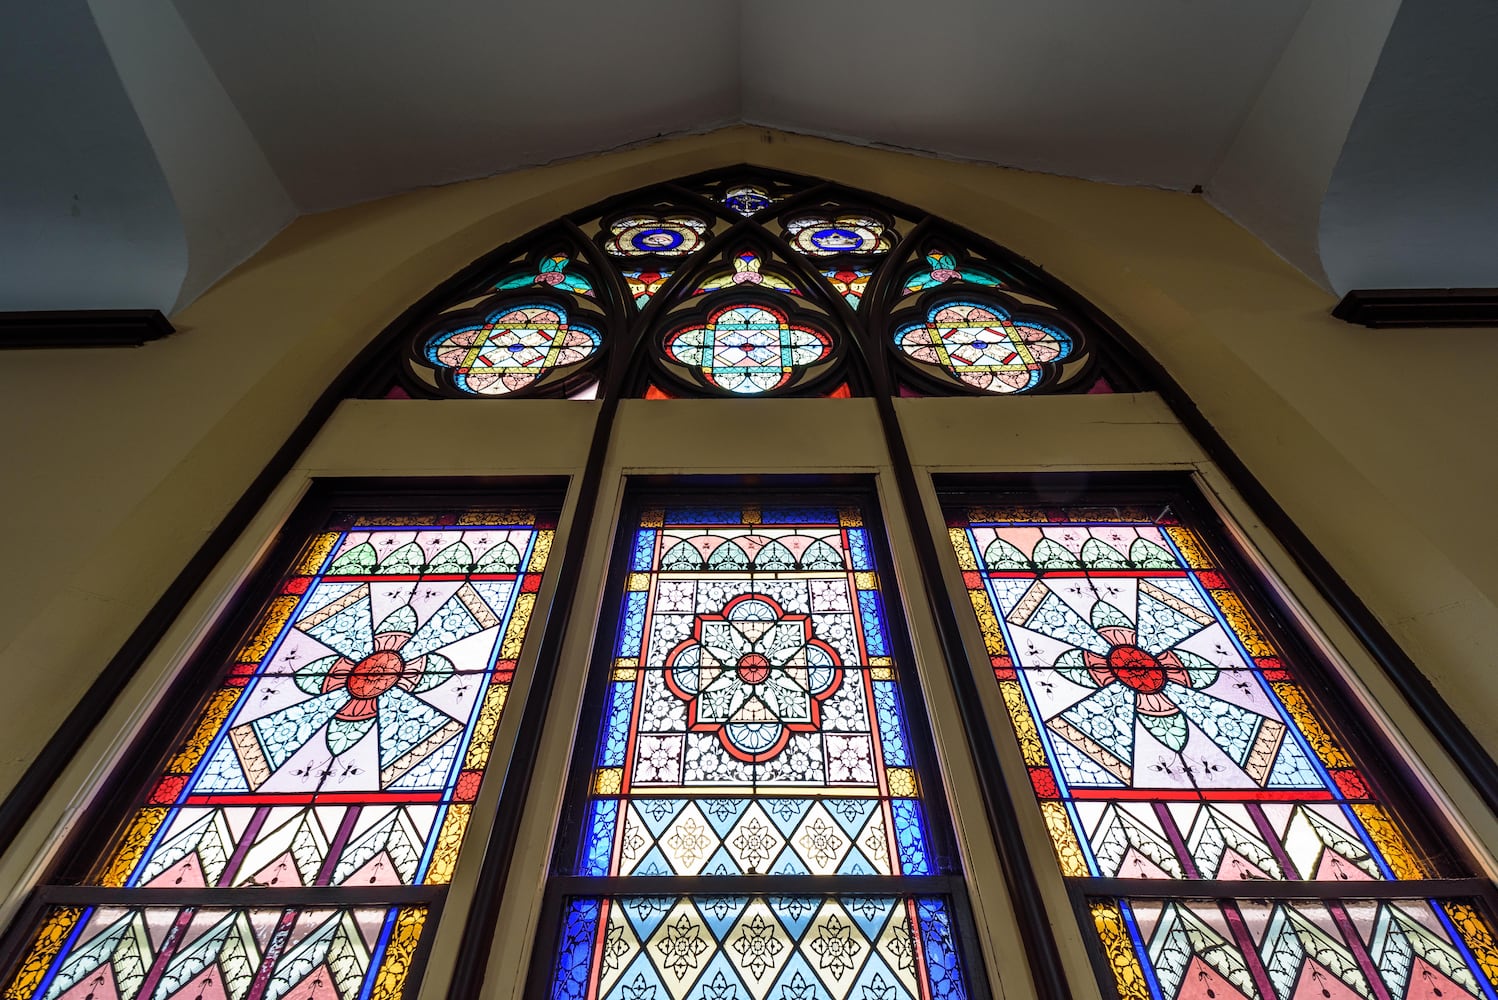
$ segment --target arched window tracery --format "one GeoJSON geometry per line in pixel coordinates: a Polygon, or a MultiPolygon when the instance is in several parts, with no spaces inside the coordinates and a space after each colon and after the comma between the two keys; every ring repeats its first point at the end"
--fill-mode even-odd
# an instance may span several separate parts
{"type": "MultiPolygon", "coordinates": [[[[1012,728],[1092,948],[1105,996],[1266,1000],[1338,995],[1495,997],[1498,956],[1487,915],[1493,893],[1441,823],[1408,823],[1409,779],[1339,764],[1299,670],[1251,648],[1255,617],[1158,515],[1037,506],[968,505],[951,514],[957,560],[1001,688],[1012,728]],[[1134,532],[1139,542],[1123,548],[1033,538],[1057,530],[1134,532]],[[1211,785],[1230,764],[1270,791],[1320,796],[1247,802],[1241,787],[1211,785]],[[1086,611],[1042,620],[1064,578],[1099,598],[1086,611]],[[1254,661],[1204,666],[1191,621],[1254,661]]],[[[580,824],[558,854],[532,982],[559,1000],[886,998],[981,998],[986,976],[969,938],[959,862],[924,847],[953,839],[941,802],[922,814],[936,766],[916,767],[901,710],[921,712],[906,666],[871,638],[903,629],[877,612],[840,627],[858,649],[823,639],[783,584],[843,582],[848,605],[894,606],[893,567],[857,554],[856,517],[877,518],[877,504],[807,508],[746,484],[714,506],[641,507],[617,528],[714,546],[696,562],[664,544],[613,568],[620,629],[638,628],[639,657],[608,650],[592,691],[663,686],[652,740],[698,735],[754,774],[808,734],[846,749],[852,728],[829,734],[824,706],[858,688],[873,707],[858,733],[874,751],[844,759],[877,792],[855,810],[813,781],[793,793],[756,782],[699,801],[670,790],[669,763],[580,735],[569,815],[580,824]],[[684,611],[656,601],[687,578],[745,590],[684,611]],[[649,664],[656,612],[692,619],[649,664]],[[764,635],[797,635],[790,668],[759,648],[764,635]],[[849,880],[796,897],[795,878],[849,880]],[[798,529],[766,529],[766,515],[803,518],[798,529]],[[711,885],[702,878],[782,879],[711,885]],[[784,543],[803,529],[826,538],[784,543]]],[[[1155,383],[1124,341],[1033,266],[951,225],[859,192],[741,169],[614,198],[505,247],[368,354],[359,396],[506,400],[546,398],[874,397],[910,516],[923,504],[889,404],[897,396],[995,397],[1140,391],[1155,383]]],[[[210,754],[165,773],[137,806],[174,817],[110,845],[92,874],[53,900],[10,991],[59,999],[103,984],[130,998],[214,987],[249,1000],[292,994],[316,977],[345,999],[402,995],[427,916],[463,836],[442,819],[312,828],[280,858],[242,823],[204,820],[220,804],[201,801],[210,754]],[[210,890],[258,891],[275,863],[318,892],[275,910],[262,897],[217,895],[153,915],[120,894],[101,904],[92,889],[143,889],[194,855],[210,890]],[[402,892],[339,896],[333,890],[374,866],[398,874],[402,892]]],[[[331,718],[290,728],[337,760],[383,735],[382,703],[409,697],[427,705],[465,672],[507,684],[505,614],[480,587],[509,572],[522,597],[540,584],[458,538],[425,545],[419,531],[367,559],[357,543],[280,598],[396,578],[461,576],[489,611],[459,600],[497,643],[489,667],[450,670],[416,639],[440,607],[369,616],[368,644],[329,632],[323,606],[302,605],[279,626],[330,648],[326,670],[274,670],[275,651],[237,668],[246,691],[288,671],[301,697],[326,700],[331,718]]],[[[274,774],[296,757],[266,743],[280,708],[252,718],[241,704],[214,729],[219,748],[274,774]]],[[[436,793],[451,816],[472,805],[478,770],[464,763],[436,793]]],[[[416,707],[431,727],[375,769],[398,785],[407,756],[453,727],[416,707]]],[[[1037,844],[1008,844],[1012,892],[1023,896],[1037,844]]],[[[1032,954],[1039,991],[1058,998],[1059,963],[1042,945],[1032,954]]],[[[966,670],[959,644],[943,651],[951,670],[966,670]]]]}
{"type": "Polygon", "coordinates": [[[577,391],[584,369],[604,378],[599,393],[670,399],[705,394],[850,395],[996,395],[1130,391],[1144,384],[1102,329],[1058,303],[1046,282],[1023,277],[1003,250],[922,213],[829,185],[745,173],[663,186],[617,199],[603,212],[584,210],[501,253],[490,300],[435,319],[412,337],[404,362],[389,361],[398,390],[412,396],[569,396],[577,391]],[[703,315],[683,340],[678,313],[698,305],[703,315]],[[628,354],[611,379],[600,359],[611,350],[628,354]],[[584,317],[564,330],[567,312],[598,319],[596,337],[584,317]],[[888,389],[871,380],[872,366],[889,368],[888,389]],[[753,298],[754,292],[796,297],[792,304],[753,298]],[[521,292],[551,292],[571,298],[551,303],[521,292]],[[796,312],[815,314],[799,327],[791,321],[796,312]]]}

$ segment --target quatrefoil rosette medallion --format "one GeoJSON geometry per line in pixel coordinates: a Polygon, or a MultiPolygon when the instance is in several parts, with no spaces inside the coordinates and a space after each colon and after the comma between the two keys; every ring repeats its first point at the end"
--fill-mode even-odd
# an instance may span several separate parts
{"type": "Polygon", "coordinates": [[[743,594],[728,601],[718,613],[696,615],[691,635],[668,654],[664,679],[669,690],[687,704],[688,725],[693,731],[715,733],[728,753],[749,763],[771,760],[785,748],[793,732],[815,732],[821,728],[821,703],[834,694],[842,682],[842,667],[835,649],[814,637],[809,615],[787,613],[774,599],[762,594],[743,594]]]}
{"type": "Polygon", "coordinates": [[[660,360],[670,372],[699,386],[727,396],[769,395],[795,390],[821,378],[840,354],[839,345],[832,335],[815,322],[788,308],[784,300],[762,295],[751,296],[735,295],[668,327],[660,342],[660,360]]]}
{"type": "Polygon", "coordinates": [[[892,347],[905,363],[906,370],[930,386],[949,393],[954,385],[975,393],[1012,395],[1042,391],[1062,391],[1079,383],[1092,364],[1087,344],[1080,332],[1047,309],[1031,308],[998,292],[949,292],[923,296],[915,308],[903,310],[893,319],[892,347]]]}
{"type": "Polygon", "coordinates": [[[495,297],[473,309],[444,314],[414,341],[413,369],[435,381],[438,387],[454,395],[490,397],[563,393],[583,379],[600,353],[604,342],[594,315],[580,309],[576,301],[538,291],[495,297]]]}

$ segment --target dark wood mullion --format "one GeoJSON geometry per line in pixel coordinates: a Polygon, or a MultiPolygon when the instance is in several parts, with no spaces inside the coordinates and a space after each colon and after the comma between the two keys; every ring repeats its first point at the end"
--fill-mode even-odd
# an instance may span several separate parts
{"type": "MultiPolygon", "coordinates": [[[[868,322],[831,285],[812,259],[790,247],[788,242],[769,228],[770,218],[762,219],[755,216],[761,237],[777,248],[776,253],[797,278],[810,290],[815,289],[817,303],[829,311],[829,319],[840,321],[846,332],[846,354],[839,367],[845,377],[850,376],[850,367],[861,379],[849,378],[850,388],[862,381],[867,392],[872,395],[876,390],[869,353],[877,347],[867,337],[868,322]]],[[[880,266],[876,263],[871,283],[877,278],[880,266]]],[[[816,194],[824,189],[817,188],[805,194],[816,194]]]]}
{"type": "MultiPolygon", "coordinates": [[[[705,243],[702,249],[688,255],[638,313],[631,325],[631,342],[635,353],[634,372],[622,388],[633,394],[643,394],[646,383],[654,374],[665,373],[674,380],[667,386],[676,385],[676,376],[664,372],[655,336],[661,327],[661,318],[683,300],[679,293],[705,273],[739,241],[744,241],[763,253],[772,254],[776,263],[782,263],[805,284],[816,289],[814,301],[828,310],[828,318],[821,321],[824,326],[835,325],[831,320],[839,319],[850,329],[855,329],[857,321],[842,296],[831,295],[821,274],[807,268],[801,256],[772,234],[758,216],[749,217],[737,216],[725,207],[724,214],[728,227],[705,243]]],[[[842,344],[831,369],[817,376],[813,385],[826,386],[847,375],[849,353],[858,347],[858,337],[851,337],[852,344],[842,344]]],[[[746,398],[726,392],[717,392],[698,386],[676,386],[690,398],[746,398]]],[[[821,190],[826,186],[819,186],[787,200],[794,203],[821,190]]],[[[774,293],[746,287],[742,292],[773,297],[774,293]]],[[[775,393],[776,399],[798,394],[793,391],[775,393]]],[[[786,304],[786,311],[796,311],[793,297],[786,304]]]]}
{"type": "MultiPolygon", "coordinates": [[[[956,614],[945,591],[941,558],[924,517],[925,505],[894,404],[896,389],[889,350],[870,350],[870,360],[874,375],[874,396],[908,531],[915,549],[924,596],[935,621],[943,661],[955,693],[968,746],[978,777],[988,821],[1029,961],[1038,1000],[1069,1000],[1071,992],[1038,880],[1031,865],[1030,851],[1015,815],[973,671],[969,663],[956,614]]],[[[919,224],[890,250],[889,260],[907,257],[923,229],[919,224]]],[[[899,265],[889,263],[870,279],[880,285],[865,292],[882,296],[899,265]]],[[[882,326],[871,316],[872,337],[881,337],[882,326]]]]}
{"type": "MultiPolygon", "coordinates": [[[[1028,958],[1035,989],[1040,1000],[1067,1000],[1071,994],[1045,902],[1030,859],[1030,852],[1003,781],[999,758],[964,645],[958,620],[943,585],[942,561],[924,518],[925,506],[893,401],[893,382],[888,351],[872,351],[871,359],[875,372],[875,399],[910,537],[915,549],[924,594],[936,624],[942,659],[955,692],[967,742],[978,776],[986,813],[1028,958]]],[[[908,236],[895,250],[902,250],[909,244],[908,236]]]]}
{"type": "MultiPolygon", "coordinates": [[[[603,345],[607,355],[625,348],[625,338],[633,318],[638,311],[627,283],[619,268],[615,266],[606,253],[597,246],[578,225],[569,221],[564,224],[567,232],[593,271],[608,288],[608,301],[604,303],[609,323],[610,343],[603,345]]],[[[604,371],[600,376],[600,399],[603,395],[610,364],[606,359],[604,371]]]]}
{"type": "MultiPolygon", "coordinates": [[[[647,258],[675,265],[659,290],[641,307],[637,307],[627,326],[628,331],[624,343],[632,362],[630,370],[622,374],[618,387],[620,395],[643,394],[648,375],[660,369],[652,336],[659,327],[659,320],[688,278],[698,273],[706,263],[721,254],[739,234],[751,228],[747,219],[740,219],[729,224],[720,232],[707,238],[699,250],[680,258],[647,258]]],[[[624,258],[612,263],[622,282],[622,271],[632,258],[624,258]]]]}
{"type": "Polygon", "coordinates": [[[978,775],[984,804],[1028,956],[1037,996],[1043,1000],[1066,1000],[1071,994],[1045,903],[1031,865],[1030,852],[1004,784],[998,755],[962,639],[959,623],[944,588],[940,557],[923,516],[925,508],[890,395],[886,391],[875,396],[893,466],[895,479],[919,565],[924,594],[936,622],[941,654],[955,691],[965,733],[978,775]]]}
{"type": "Polygon", "coordinates": [[[521,721],[504,774],[494,822],[482,852],[484,862],[477,879],[447,995],[454,1000],[466,1000],[480,994],[488,965],[503,895],[518,838],[561,663],[561,652],[580,584],[597,510],[608,452],[631,353],[629,344],[618,344],[610,351],[600,395],[602,399],[583,471],[577,486],[577,498],[557,573],[553,602],[540,638],[533,683],[526,696],[521,721]]]}

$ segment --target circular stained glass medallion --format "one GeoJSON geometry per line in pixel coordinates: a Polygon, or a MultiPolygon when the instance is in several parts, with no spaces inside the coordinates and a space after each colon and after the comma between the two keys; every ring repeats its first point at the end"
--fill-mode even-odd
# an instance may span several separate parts
{"type": "Polygon", "coordinates": [[[822,212],[794,216],[784,222],[785,235],[793,247],[805,254],[823,257],[843,255],[861,255],[882,254],[890,248],[892,242],[890,233],[882,221],[867,215],[856,213],[833,214],[822,212]]]}
{"type": "Polygon", "coordinates": [[[984,392],[1010,394],[1031,390],[1042,382],[1047,364],[1061,361],[1072,355],[1075,345],[1071,335],[1052,325],[1029,320],[1016,320],[998,304],[967,301],[950,301],[929,307],[925,320],[901,326],[893,336],[897,349],[914,361],[940,369],[958,381],[984,392]]]}
{"type": "Polygon", "coordinates": [[[793,325],[785,313],[765,305],[744,303],[724,306],[711,313],[706,321],[689,324],[671,331],[663,341],[666,357],[692,369],[708,384],[734,394],[751,395],[773,391],[790,384],[800,371],[831,356],[832,340],[826,333],[808,326],[793,325]]]}
{"type": "Polygon", "coordinates": [[[421,352],[426,359],[446,372],[456,389],[473,395],[500,396],[526,388],[554,370],[581,364],[597,352],[602,342],[597,329],[570,320],[563,306],[547,303],[527,303],[505,306],[477,324],[440,332],[429,338],[421,352]]]}
{"type": "Polygon", "coordinates": [[[694,252],[702,246],[704,234],[709,230],[707,222],[697,217],[683,214],[663,215],[632,214],[618,219],[609,224],[607,234],[601,238],[605,251],[618,257],[649,256],[681,257],[694,252]]]}

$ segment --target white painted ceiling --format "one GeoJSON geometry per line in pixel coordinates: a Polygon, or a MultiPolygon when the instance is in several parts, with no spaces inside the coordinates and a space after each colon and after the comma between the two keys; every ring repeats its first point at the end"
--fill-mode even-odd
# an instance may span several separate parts
{"type": "MultiPolygon", "coordinates": [[[[1438,38],[1443,19],[1425,8],[1492,0],[1404,0],[1344,0],[862,0],[577,0],[566,6],[498,0],[259,0],[48,0],[25,33],[0,33],[0,60],[46,36],[47,57],[18,63],[39,78],[45,66],[88,61],[94,82],[59,101],[55,80],[9,79],[0,114],[35,125],[38,108],[107,122],[116,156],[96,156],[93,177],[68,177],[85,210],[67,204],[49,162],[76,158],[63,129],[42,135],[36,155],[0,168],[7,202],[33,202],[26,239],[50,244],[59,258],[97,246],[100,226],[120,242],[151,227],[122,228],[117,219],[154,210],[155,228],[135,251],[159,253],[160,264],[135,295],[40,278],[34,265],[23,288],[0,277],[0,308],[181,306],[250,254],[296,215],[596,151],[656,136],[742,122],[1118,183],[1205,190],[1207,197],[1313,278],[1329,285],[1321,254],[1322,208],[1334,173],[1359,178],[1389,157],[1389,127],[1367,128],[1352,169],[1344,147],[1355,118],[1385,121],[1365,106],[1365,93],[1398,93],[1403,77],[1371,86],[1391,31],[1421,8],[1423,38],[1438,38]],[[165,183],[173,205],[140,201],[165,183]],[[176,289],[163,296],[161,276],[176,268],[176,289]],[[98,72],[105,52],[115,75],[98,72]],[[156,163],[141,162],[145,139],[156,163]]],[[[1361,205],[1355,192],[1338,202],[1337,239],[1345,245],[1361,205]]],[[[0,239],[6,259],[23,256],[25,243],[8,234],[0,239]]],[[[1405,200],[1403,215],[1419,217],[1420,207],[1405,200]]],[[[1397,285],[1398,267],[1379,272],[1397,285]]],[[[1359,272],[1339,259],[1338,275],[1359,272]]]]}
{"type": "Polygon", "coordinates": [[[408,0],[364,0],[353,18],[346,2],[227,4],[220,0],[175,0],[183,18],[293,198],[307,211],[590,151],[653,135],[741,120],[1120,182],[1185,188],[1207,181],[1309,4],[1308,0],[1248,4],[1238,0],[1051,0],[1045,3],[985,0],[867,0],[860,2],[650,0],[635,3],[529,4],[448,0],[440,18],[408,0]]]}

